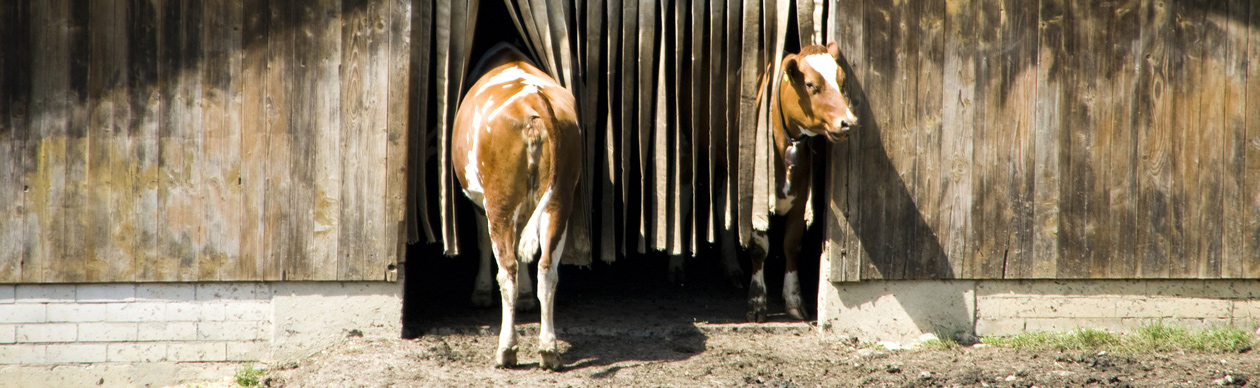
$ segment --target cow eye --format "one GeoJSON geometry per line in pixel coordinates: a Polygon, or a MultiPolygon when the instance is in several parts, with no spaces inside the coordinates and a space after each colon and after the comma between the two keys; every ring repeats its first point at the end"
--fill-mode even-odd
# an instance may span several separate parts
{"type": "Polygon", "coordinates": [[[811,82],[806,82],[805,85],[808,91],[812,93],[816,93],[817,92],[817,88],[815,84],[811,82]]]}

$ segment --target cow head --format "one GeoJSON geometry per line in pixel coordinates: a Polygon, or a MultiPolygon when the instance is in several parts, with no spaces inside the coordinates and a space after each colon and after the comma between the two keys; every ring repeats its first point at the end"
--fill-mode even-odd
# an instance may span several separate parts
{"type": "Polygon", "coordinates": [[[851,109],[849,101],[842,91],[846,75],[838,65],[839,50],[833,41],[825,47],[817,45],[803,47],[799,54],[791,54],[784,58],[782,65],[783,71],[780,87],[779,98],[785,121],[784,125],[799,131],[808,136],[825,135],[831,140],[837,140],[852,128],[857,126],[857,118],[851,109]]]}

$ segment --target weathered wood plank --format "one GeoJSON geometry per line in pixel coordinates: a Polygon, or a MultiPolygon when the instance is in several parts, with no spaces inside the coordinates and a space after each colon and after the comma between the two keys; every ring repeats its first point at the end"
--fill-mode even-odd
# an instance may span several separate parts
{"type": "MultiPolygon", "coordinates": [[[[874,125],[862,124],[866,128],[861,128],[846,141],[832,146],[840,151],[829,153],[835,161],[829,162],[837,172],[829,175],[829,185],[832,189],[828,195],[828,208],[831,214],[826,217],[828,234],[833,239],[838,235],[842,236],[837,247],[827,247],[831,259],[832,281],[859,281],[862,277],[863,262],[866,253],[860,234],[862,210],[859,206],[862,187],[858,187],[862,170],[860,162],[862,158],[861,141],[874,125]]],[[[863,3],[859,1],[834,2],[833,17],[837,18],[835,40],[842,53],[841,66],[847,75],[845,89],[852,102],[856,106],[860,121],[865,123],[873,119],[865,93],[865,81],[869,67],[866,63],[864,38],[865,32],[862,21],[863,3]]]]}
{"type": "Polygon", "coordinates": [[[610,0],[606,9],[607,28],[605,35],[607,39],[606,60],[605,64],[607,93],[605,97],[607,103],[604,121],[603,147],[602,172],[600,179],[601,222],[600,227],[600,258],[606,262],[613,261],[622,250],[618,245],[618,237],[624,235],[617,233],[616,225],[625,213],[624,202],[619,207],[617,198],[625,198],[619,194],[624,190],[617,185],[619,174],[619,160],[618,150],[619,132],[617,131],[620,106],[616,103],[621,93],[619,71],[621,63],[620,57],[621,25],[620,0],[610,0]]]}
{"type": "Polygon", "coordinates": [[[1061,143],[1064,133],[1059,113],[1063,105],[1062,100],[1065,92],[1059,82],[1052,82],[1050,76],[1060,69],[1065,68],[1073,53],[1066,51],[1064,40],[1069,38],[1064,30],[1065,4],[1063,0],[1041,0],[1039,7],[1039,41],[1037,65],[1036,124],[1036,162],[1034,200],[1034,257],[1039,258],[1029,272],[1029,276],[1051,278],[1057,276],[1062,261],[1063,233],[1061,218],[1063,198],[1060,189],[1065,178],[1063,170],[1065,146],[1061,143]]]}
{"type": "Polygon", "coordinates": [[[902,179],[892,158],[902,155],[897,153],[902,143],[898,141],[897,132],[903,129],[901,98],[904,85],[894,78],[906,71],[897,57],[897,47],[902,31],[897,25],[900,21],[900,10],[890,1],[866,2],[863,18],[865,58],[868,62],[863,87],[866,97],[865,103],[871,107],[871,116],[866,118],[865,132],[860,138],[863,155],[861,177],[871,177],[863,182],[865,198],[877,198],[881,200],[862,203],[862,236],[871,238],[863,244],[867,249],[862,270],[863,279],[898,279],[903,276],[905,267],[904,248],[904,232],[895,236],[896,230],[901,228],[897,216],[902,214],[903,204],[898,201],[906,198],[894,195],[905,186],[898,186],[902,179]]]}
{"type": "Polygon", "coordinates": [[[740,212],[739,172],[743,161],[739,159],[740,129],[738,125],[738,112],[740,91],[739,80],[741,47],[739,38],[742,13],[742,4],[740,0],[727,0],[725,16],[725,48],[723,52],[725,56],[724,83],[729,86],[725,89],[724,104],[723,102],[726,138],[727,175],[725,193],[727,202],[725,208],[725,227],[733,233],[741,244],[746,245],[750,240],[750,233],[744,233],[741,226],[743,217],[740,212]]]}
{"type": "Polygon", "coordinates": [[[1099,64],[1101,73],[1109,76],[1098,82],[1097,90],[1103,98],[1099,99],[1102,106],[1099,145],[1094,148],[1092,158],[1096,171],[1090,207],[1091,226],[1096,233],[1101,235],[1091,250],[1091,277],[1124,278],[1133,276],[1136,272],[1135,262],[1136,220],[1135,198],[1137,194],[1137,129],[1133,123],[1138,65],[1141,57],[1140,2],[1129,2],[1091,9],[1091,13],[1100,23],[1105,23],[1106,39],[1100,50],[1106,53],[1107,60],[1099,64]]]}
{"type": "Polygon", "coordinates": [[[709,94],[708,47],[708,23],[706,1],[691,0],[691,32],[690,63],[692,129],[692,169],[693,173],[691,184],[693,201],[692,220],[693,252],[698,251],[700,241],[714,242],[714,237],[711,219],[711,191],[709,175],[711,165],[709,156],[710,132],[708,125],[709,94]]]}
{"type": "Polygon", "coordinates": [[[655,0],[639,0],[637,11],[638,18],[636,27],[637,41],[636,51],[638,86],[633,92],[637,93],[636,127],[634,127],[635,157],[637,171],[632,182],[632,200],[637,203],[637,221],[636,252],[642,254],[649,246],[648,242],[655,239],[653,226],[656,222],[655,211],[657,204],[653,199],[651,153],[653,126],[652,113],[656,98],[657,74],[656,46],[657,40],[655,23],[659,20],[656,15],[657,8],[655,0]]]}
{"type": "Polygon", "coordinates": [[[726,153],[727,145],[726,95],[725,64],[725,22],[726,4],[722,1],[714,1],[710,4],[708,25],[709,59],[710,91],[708,96],[709,128],[708,154],[709,158],[710,209],[709,224],[713,238],[721,243],[721,235],[726,226],[727,187],[728,178],[726,153]]]}
{"type": "Polygon", "coordinates": [[[6,2],[0,5],[0,36],[5,36],[8,51],[0,59],[0,179],[11,183],[0,187],[0,213],[5,219],[0,220],[0,282],[13,283],[22,280],[25,263],[30,260],[34,246],[37,221],[28,203],[29,179],[27,171],[34,162],[33,152],[37,143],[28,121],[28,112],[30,108],[32,63],[30,50],[32,34],[30,29],[31,5],[28,0],[6,2]]]}
{"type": "Polygon", "coordinates": [[[294,43],[294,35],[301,32],[293,27],[296,15],[290,9],[292,5],[278,1],[269,3],[269,27],[264,105],[267,131],[266,171],[265,175],[266,193],[264,213],[266,235],[264,244],[267,255],[263,272],[264,277],[288,280],[289,260],[302,260],[294,255],[294,247],[299,247],[300,236],[295,236],[296,209],[291,206],[294,187],[303,183],[294,181],[294,172],[291,161],[300,150],[295,150],[290,130],[295,128],[289,109],[296,101],[290,100],[296,96],[287,89],[288,79],[298,73],[294,43]]]}
{"type": "MultiPolygon", "coordinates": [[[[435,73],[438,95],[437,106],[437,138],[439,186],[438,199],[444,253],[449,256],[457,255],[459,251],[455,227],[454,203],[457,199],[454,194],[452,175],[447,170],[449,163],[449,130],[448,125],[452,119],[458,98],[452,89],[458,89],[459,83],[452,74],[452,27],[456,15],[462,17],[462,13],[456,13],[453,8],[460,5],[461,1],[447,2],[438,2],[435,11],[435,58],[437,58],[435,73]]],[[[350,24],[348,16],[343,23],[350,24]]]]}
{"type": "MultiPolygon", "coordinates": [[[[737,204],[738,225],[741,241],[747,242],[752,239],[753,211],[764,212],[768,205],[754,209],[754,197],[760,197],[767,193],[761,190],[761,195],[754,195],[754,190],[761,188],[754,186],[757,161],[758,115],[758,104],[757,98],[761,75],[766,67],[762,46],[761,15],[761,1],[748,0],[743,2],[741,12],[741,19],[737,19],[736,23],[742,25],[741,47],[739,48],[740,64],[739,70],[735,70],[737,83],[739,89],[732,106],[738,135],[738,145],[733,151],[738,163],[734,166],[736,170],[735,200],[737,204]]],[[[765,136],[761,136],[764,142],[765,136]]]]}
{"type": "Polygon", "coordinates": [[[977,2],[977,13],[973,20],[977,39],[976,43],[978,54],[975,58],[975,87],[972,99],[975,107],[973,174],[972,195],[974,199],[971,217],[974,222],[969,239],[973,241],[974,250],[970,259],[969,278],[1002,278],[1012,217],[1006,171],[1010,166],[998,156],[999,149],[1009,147],[1010,143],[1004,143],[1004,134],[1013,132],[1006,125],[1008,118],[1002,115],[1005,101],[1001,100],[1002,68],[1005,58],[999,54],[1006,38],[1000,0],[977,2]]]}
{"type": "Polygon", "coordinates": [[[1005,103],[1007,111],[1014,119],[1017,130],[1013,135],[1013,147],[1003,147],[1002,152],[1011,151],[1009,172],[1014,218],[1011,233],[1008,257],[1002,276],[1006,278],[1016,278],[1029,277],[1035,263],[1039,260],[1034,254],[1036,151],[1037,124],[1036,120],[1038,59],[1038,8],[1026,7],[1012,1],[1006,1],[1003,6],[1012,13],[1003,29],[1009,46],[1013,43],[1016,48],[1004,56],[1003,81],[1008,83],[1005,103]]]}
{"type": "MultiPolygon", "coordinates": [[[[386,225],[389,219],[385,206],[387,178],[388,117],[387,113],[389,84],[389,2],[384,0],[377,0],[369,3],[367,9],[369,33],[367,54],[370,59],[369,67],[365,69],[365,94],[372,107],[367,114],[364,155],[367,176],[363,187],[364,209],[365,254],[361,255],[349,279],[363,280],[369,278],[381,279],[391,257],[395,251],[395,247],[385,243],[391,235],[386,225]]],[[[471,35],[466,33],[461,58],[465,58],[472,39],[471,35]]],[[[461,61],[461,83],[463,74],[467,69],[467,58],[461,61]]],[[[475,7],[469,6],[469,20],[475,20],[475,7]]]]}
{"type": "MultiPolygon", "coordinates": [[[[918,249],[908,256],[919,258],[918,271],[910,276],[918,278],[950,278],[954,277],[940,242],[938,231],[943,230],[941,178],[942,168],[942,116],[944,89],[944,32],[945,2],[917,2],[915,27],[918,35],[917,61],[918,73],[914,114],[916,121],[914,170],[915,203],[923,221],[910,237],[918,249]]],[[[1027,7],[1007,8],[1012,11],[1027,7]]]]}
{"type": "Polygon", "coordinates": [[[1136,146],[1142,156],[1138,161],[1138,189],[1137,208],[1142,210],[1137,213],[1135,253],[1136,276],[1146,278],[1164,277],[1168,275],[1168,263],[1174,256],[1173,224],[1170,218],[1174,198],[1172,189],[1174,159],[1173,148],[1172,106],[1173,90],[1170,65],[1172,52],[1166,43],[1171,36],[1171,14],[1165,4],[1149,0],[1141,2],[1140,23],[1143,60],[1140,66],[1134,101],[1137,126],[1145,129],[1138,132],[1136,146]]]}
{"type": "Polygon", "coordinates": [[[1245,164],[1247,99],[1246,95],[1248,59],[1249,51],[1255,48],[1248,48],[1249,28],[1244,18],[1251,13],[1251,1],[1233,0],[1226,4],[1226,15],[1238,15],[1239,20],[1226,18],[1218,23],[1227,25],[1225,34],[1224,81],[1224,135],[1222,153],[1224,165],[1222,183],[1223,206],[1222,211],[1222,259],[1220,276],[1224,278],[1238,278],[1244,275],[1244,263],[1252,256],[1260,256],[1260,251],[1245,251],[1244,234],[1247,204],[1245,194],[1245,164]]]}
{"type": "MultiPolygon", "coordinates": [[[[302,86],[296,88],[301,102],[293,104],[290,108],[294,115],[304,115],[304,119],[294,118],[300,146],[303,160],[294,160],[295,169],[304,169],[296,177],[310,176],[310,180],[302,181],[294,205],[296,209],[311,209],[290,222],[300,223],[306,244],[299,248],[305,260],[294,265],[289,274],[289,279],[333,280],[338,278],[342,182],[345,172],[340,168],[343,154],[340,137],[342,108],[340,76],[343,32],[341,14],[344,8],[340,0],[323,0],[316,2],[303,2],[298,21],[304,33],[296,36],[294,45],[298,49],[300,64],[304,69],[300,73],[302,86]]],[[[377,236],[392,241],[397,239],[397,233],[377,236]]],[[[395,250],[392,245],[387,248],[377,244],[375,250],[388,249],[391,256],[395,250]]],[[[374,200],[380,207],[389,199],[382,196],[374,200]]],[[[398,66],[406,66],[407,60],[396,57],[398,66]]],[[[386,166],[381,163],[373,174],[384,172],[386,166]]],[[[380,110],[388,109],[381,100],[374,109],[380,110]]],[[[389,87],[406,89],[406,83],[402,82],[389,87]]],[[[391,106],[401,113],[406,115],[405,109],[391,106]]],[[[384,217],[376,222],[387,222],[384,217]]],[[[399,12],[400,18],[407,15],[399,12]]]]}
{"type": "Polygon", "coordinates": [[[313,258],[309,250],[315,245],[313,226],[315,170],[313,163],[313,155],[317,150],[312,138],[316,131],[311,130],[317,123],[313,116],[317,107],[316,73],[314,31],[305,23],[314,22],[308,18],[315,12],[312,2],[295,2],[286,4],[273,3],[273,17],[279,17],[280,24],[287,27],[278,35],[289,48],[277,52],[279,59],[288,62],[287,78],[278,92],[284,94],[285,104],[277,106],[277,114],[285,117],[285,126],[273,129],[273,136],[280,135],[287,150],[284,160],[272,159],[272,172],[289,174],[290,180],[282,192],[274,193],[281,197],[273,204],[285,208],[279,220],[279,228],[287,230],[288,239],[286,245],[275,247],[273,251],[286,256],[282,258],[285,280],[313,280],[313,258]],[[288,164],[276,170],[277,164],[288,164]]]}
{"type": "Polygon", "coordinates": [[[243,221],[241,162],[243,84],[242,79],[242,57],[243,6],[239,1],[211,0],[204,3],[205,27],[205,46],[203,84],[205,147],[202,162],[197,168],[203,171],[204,182],[203,193],[205,199],[204,216],[205,242],[200,248],[199,280],[232,280],[241,254],[241,225],[243,221]]]}
{"type": "Polygon", "coordinates": [[[605,62],[601,61],[601,44],[605,42],[600,34],[605,34],[603,18],[605,1],[590,1],[585,3],[584,38],[583,42],[586,56],[583,66],[585,81],[583,96],[584,105],[581,113],[584,118],[582,126],[586,144],[583,181],[588,201],[588,208],[592,211],[588,219],[588,238],[592,245],[596,244],[596,238],[600,239],[600,258],[609,262],[615,258],[611,247],[604,247],[604,238],[613,237],[612,233],[603,231],[603,227],[612,225],[611,220],[612,215],[611,202],[605,207],[603,199],[608,198],[605,193],[596,199],[597,187],[602,191],[603,174],[597,174],[598,166],[604,159],[598,157],[601,146],[599,140],[603,132],[601,127],[607,125],[607,120],[601,120],[599,116],[602,79],[600,71],[604,69],[605,62]],[[599,227],[598,236],[589,229],[599,227]],[[596,225],[594,217],[599,217],[601,223],[596,225]],[[595,201],[599,200],[598,209],[595,201]]]}
{"type": "Polygon", "coordinates": [[[1170,218],[1173,224],[1171,240],[1174,249],[1169,261],[1169,276],[1175,278],[1191,278],[1199,276],[1200,264],[1203,260],[1200,241],[1196,233],[1203,227],[1202,220],[1196,212],[1200,209],[1201,198],[1197,195],[1200,175],[1204,172],[1199,162],[1202,139],[1199,133],[1202,129],[1198,109],[1192,113],[1185,112],[1184,107],[1198,107],[1202,97],[1197,92],[1201,86],[1202,74],[1199,70],[1202,65],[1202,47],[1196,43],[1202,36],[1203,11],[1198,7],[1183,3],[1170,3],[1172,15],[1171,36],[1167,43],[1171,49],[1169,61],[1169,83],[1174,94],[1171,104],[1176,111],[1171,117],[1173,128],[1173,143],[1172,152],[1175,157],[1173,173],[1173,198],[1170,218]]]}
{"type": "Polygon", "coordinates": [[[1226,66],[1227,50],[1226,43],[1228,24],[1226,17],[1215,13],[1227,11],[1226,3],[1218,1],[1207,5],[1200,5],[1199,16],[1200,38],[1193,43],[1203,52],[1191,55],[1199,57],[1199,63],[1187,70],[1201,72],[1201,83],[1197,83],[1199,120],[1196,126],[1183,128],[1198,136],[1197,149],[1190,151],[1187,155],[1197,155],[1195,160],[1199,166],[1198,181],[1189,188],[1190,197],[1198,196],[1197,201],[1189,210],[1191,216],[1199,218],[1198,228],[1192,230],[1197,240],[1198,256],[1197,268],[1192,268],[1191,276],[1201,278],[1219,278],[1221,274],[1224,229],[1223,196],[1226,164],[1223,159],[1225,142],[1225,91],[1232,80],[1226,76],[1226,66]]]}
{"type": "Polygon", "coordinates": [[[650,249],[657,251],[669,251],[672,238],[671,230],[673,207],[673,201],[669,183],[673,179],[671,166],[675,163],[670,157],[677,154],[670,147],[672,119],[677,117],[676,112],[671,113],[671,106],[675,103],[676,95],[671,82],[667,82],[666,74],[673,68],[672,61],[667,60],[666,49],[671,39],[668,33],[672,14],[669,6],[665,0],[656,1],[658,7],[659,41],[656,48],[655,101],[653,111],[653,123],[651,135],[651,150],[650,154],[652,173],[651,185],[652,215],[650,249]]]}
{"type": "Polygon", "coordinates": [[[1077,32],[1089,29],[1081,24],[1090,22],[1088,12],[1076,1],[1067,1],[1064,5],[1062,17],[1063,35],[1063,46],[1066,52],[1071,54],[1059,72],[1051,70],[1050,81],[1059,83],[1062,91],[1059,115],[1061,123],[1059,127],[1063,177],[1060,187],[1061,202],[1060,225],[1061,229],[1060,236],[1062,243],[1058,265],[1058,278],[1087,278],[1091,272],[1090,249],[1091,238],[1099,236],[1088,231],[1089,214],[1087,209],[1095,172],[1089,160],[1089,150],[1093,145],[1098,123],[1091,121],[1089,114],[1094,101],[1086,91],[1090,77],[1086,77],[1073,70],[1090,68],[1096,70],[1096,61],[1102,60],[1101,55],[1088,51],[1095,48],[1089,40],[1081,39],[1077,32]]]}
{"type": "Polygon", "coordinates": [[[159,80],[162,90],[158,151],[159,179],[158,184],[159,228],[157,238],[158,254],[155,272],[157,280],[195,280],[198,276],[198,249],[205,239],[201,228],[205,210],[200,199],[200,172],[196,167],[202,155],[201,74],[202,43],[201,28],[202,9],[185,4],[164,4],[159,29],[159,80]]]}
{"type": "Polygon", "coordinates": [[[156,280],[153,276],[159,267],[154,265],[159,254],[157,236],[161,228],[158,223],[160,212],[158,198],[159,166],[159,131],[161,110],[162,92],[159,82],[159,46],[161,11],[158,4],[150,1],[134,0],[128,3],[128,72],[131,120],[129,124],[131,140],[133,144],[134,172],[135,176],[130,189],[135,196],[134,221],[135,254],[132,260],[135,280],[156,280]]]}
{"type": "MultiPolygon", "coordinates": [[[[360,275],[358,266],[362,264],[362,257],[370,247],[367,243],[366,227],[368,222],[364,210],[373,200],[363,188],[367,183],[368,175],[363,173],[372,163],[366,153],[368,134],[371,129],[374,80],[370,45],[372,21],[368,12],[369,0],[346,0],[343,4],[341,49],[340,90],[341,127],[339,144],[341,148],[340,171],[341,177],[339,241],[337,255],[337,279],[350,280],[360,275]]],[[[439,85],[451,86],[445,76],[439,75],[439,85]]],[[[440,62],[438,72],[447,71],[440,62]]],[[[446,152],[445,147],[441,147],[439,152],[446,152]]],[[[454,104],[454,100],[446,100],[450,104],[454,104]]]]}
{"type": "Polygon", "coordinates": [[[900,182],[889,181],[887,187],[888,193],[904,192],[905,196],[897,195],[890,197],[889,217],[892,249],[889,256],[895,265],[891,278],[906,279],[917,277],[921,270],[922,261],[916,237],[922,224],[922,219],[916,199],[919,188],[915,184],[915,160],[923,156],[916,153],[918,124],[916,112],[917,98],[911,97],[917,95],[920,73],[918,60],[920,39],[917,23],[921,18],[918,7],[899,7],[894,3],[895,13],[890,15],[890,24],[895,29],[890,39],[893,59],[901,74],[890,77],[893,86],[890,97],[891,119],[882,131],[889,156],[900,182]]]}
{"type": "MultiPolygon", "coordinates": [[[[47,275],[62,281],[75,282],[89,280],[89,263],[100,263],[95,260],[94,243],[89,241],[95,231],[89,230],[89,196],[92,188],[87,181],[89,169],[88,96],[89,55],[81,55],[89,51],[90,43],[88,32],[89,3],[83,1],[71,1],[65,5],[65,43],[68,49],[64,56],[68,66],[68,83],[62,91],[66,100],[65,110],[56,115],[66,121],[65,156],[64,217],[62,232],[65,236],[64,256],[50,258],[47,275]]],[[[105,265],[94,265],[99,268],[105,265]]]]}
{"type": "Polygon", "coordinates": [[[1246,128],[1244,158],[1245,171],[1243,193],[1244,208],[1240,216],[1246,221],[1243,226],[1243,250],[1247,255],[1242,264],[1242,276],[1249,278],[1260,277],[1260,255],[1255,254],[1260,251],[1260,7],[1253,5],[1250,9],[1248,21],[1248,30],[1246,82],[1245,92],[1246,98],[1245,128],[1246,128]]]}
{"type": "Polygon", "coordinates": [[[625,255],[629,245],[640,242],[638,222],[642,220],[638,187],[639,183],[637,156],[638,130],[637,115],[639,90],[638,73],[639,41],[638,26],[638,1],[626,0],[621,5],[621,43],[622,49],[620,69],[622,78],[620,111],[621,131],[618,146],[618,166],[620,171],[621,195],[624,211],[622,220],[623,234],[620,252],[625,255]]]}
{"type": "Polygon", "coordinates": [[[412,3],[411,55],[410,59],[412,66],[410,102],[412,100],[410,121],[408,180],[408,243],[418,243],[422,232],[426,242],[436,242],[436,237],[433,231],[428,205],[433,197],[429,190],[427,165],[429,148],[427,142],[430,127],[429,122],[429,98],[433,95],[430,82],[433,36],[433,3],[421,1],[412,3]]]}
{"type": "MultiPolygon", "coordinates": [[[[368,263],[366,280],[394,279],[395,272],[389,271],[405,258],[405,215],[408,163],[407,154],[409,141],[408,108],[409,63],[411,27],[410,9],[414,4],[409,0],[391,0],[385,13],[388,19],[387,42],[384,56],[386,71],[386,96],[388,103],[379,108],[385,110],[385,179],[383,219],[377,221],[383,229],[384,238],[376,261],[368,263]]],[[[339,100],[331,103],[332,111],[338,111],[339,100]]],[[[339,60],[340,47],[339,43],[333,51],[339,60]]],[[[333,149],[339,149],[338,142],[333,142],[333,149]]],[[[338,30],[335,34],[340,38],[340,28],[338,19],[338,30]]]]}
{"type": "Polygon", "coordinates": [[[267,249],[269,241],[265,210],[267,202],[268,186],[269,135],[268,80],[269,42],[271,22],[269,0],[243,2],[243,21],[241,46],[245,49],[241,61],[241,84],[250,86],[242,88],[240,161],[241,171],[239,179],[241,187],[240,255],[234,267],[224,267],[225,277],[240,279],[276,280],[281,276],[269,270],[267,249]]]}
{"type": "Polygon", "coordinates": [[[670,148],[674,159],[672,167],[670,185],[672,213],[669,223],[671,238],[668,253],[675,255],[682,255],[695,252],[693,238],[689,238],[690,224],[689,216],[692,204],[691,191],[692,171],[691,130],[688,125],[692,120],[692,111],[688,108],[691,97],[691,85],[685,81],[689,75],[689,41],[688,16],[689,3],[683,0],[673,0],[674,8],[672,22],[674,41],[672,83],[676,98],[672,107],[674,114],[671,144],[670,148]]]}
{"type": "Polygon", "coordinates": [[[90,4],[88,30],[89,38],[88,111],[88,203],[92,204],[84,212],[90,237],[85,241],[92,253],[88,256],[87,281],[120,281],[133,280],[135,276],[130,276],[135,239],[129,227],[133,220],[130,174],[127,165],[127,157],[133,153],[128,135],[130,107],[127,102],[127,64],[126,3],[121,1],[97,1],[90,4]]]}

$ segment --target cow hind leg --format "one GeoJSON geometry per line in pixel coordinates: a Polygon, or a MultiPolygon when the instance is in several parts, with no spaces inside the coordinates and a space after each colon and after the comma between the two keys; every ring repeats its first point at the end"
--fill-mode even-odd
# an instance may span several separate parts
{"type": "MultiPolygon", "coordinates": [[[[501,308],[502,319],[501,323],[499,343],[496,355],[496,366],[505,368],[515,366],[517,362],[517,338],[514,326],[516,310],[515,306],[518,299],[518,288],[516,284],[517,273],[520,268],[515,252],[515,236],[507,232],[491,236],[498,265],[497,279],[499,283],[502,301],[501,308]]],[[[491,232],[496,231],[492,227],[491,232]]]]}
{"type": "Polygon", "coordinates": [[[752,267],[752,274],[749,289],[747,320],[751,322],[764,322],[767,318],[767,300],[764,273],[764,264],[768,254],[769,241],[765,231],[754,231],[750,252],[752,267]]]}
{"type": "Polygon", "coordinates": [[[477,275],[475,279],[474,288],[471,298],[471,304],[477,307],[488,308],[492,306],[494,302],[493,290],[495,282],[491,272],[493,257],[489,233],[486,220],[483,214],[477,218],[478,232],[478,241],[480,250],[479,265],[477,275]]]}
{"type": "Polygon", "coordinates": [[[538,295],[541,309],[539,341],[539,352],[541,357],[540,368],[548,370],[557,370],[562,366],[554,324],[554,299],[558,278],[559,261],[562,256],[567,233],[565,222],[568,218],[564,211],[548,211],[541,227],[544,232],[542,256],[539,260],[538,269],[538,295]]]}

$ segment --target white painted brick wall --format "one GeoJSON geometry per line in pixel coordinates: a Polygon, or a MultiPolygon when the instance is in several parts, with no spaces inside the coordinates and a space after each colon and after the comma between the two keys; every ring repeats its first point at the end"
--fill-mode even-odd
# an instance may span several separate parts
{"type": "Polygon", "coordinates": [[[18,325],[16,331],[16,341],[21,343],[62,342],[74,342],[77,338],[77,325],[68,323],[44,323],[42,324],[26,324],[18,325]]]}
{"type": "Polygon", "coordinates": [[[18,303],[16,304],[8,304],[0,305],[0,324],[11,323],[41,323],[47,321],[47,304],[32,304],[18,303]]]}
{"type": "Polygon", "coordinates": [[[136,302],[134,303],[115,303],[107,304],[106,321],[113,322],[144,322],[165,321],[166,304],[161,302],[136,302]]]}
{"type": "MultiPolygon", "coordinates": [[[[269,360],[276,357],[276,297],[326,296],[328,283],[298,285],[255,282],[191,284],[183,283],[54,285],[0,285],[0,364],[48,364],[114,362],[123,363],[252,361],[269,360]],[[273,291],[278,284],[285,292],[273,291]]],[[[390,309],[372,303],[399,301],[396,289],[386,288],[385,294],[346,292],[352,299],[334,301],[328,306],[366,306],[377,309],[390,309]]],[[[292,336],[309,335],[313,344],[323,344],[323,337],[310,336],[319,329],[304,330],[288,333],[284,342],[289,346],[301,345],[292,336]]],[[[378,283],[351,286],[361,290],[381,289],[378,283]]],[[[286,307],[286,314],[301,310],[299,304],[286,307]]],[[[341,324],[334,337],[342,338],[341,324]]]]}
{"type": "Polygon", "coordinates": [[[102,362],[106,361],[106,353],[107,345],[103,344],[89,344],[78,343],[74,344],[51,344],[47,345],[46,356],[46,362],[54,364],[61,363],[83,363],[102,362]]]}
{"type": "Polygon", "coordinates": [[[12,345],[0,345],[0,364],[15,364],[19,363],[36,364],[40,364],[45,363],[46,357],[46,345],[42,344],[14,344],[12,345]]]}
{"type": "Polygon", "coordinates": [[[105,322],[107,314],[107,304],[96,303],[88,304],[58,304],[47,304],[47,322],[105,322]]]}
{"type": "Polygon", "coordinates": [[[167,359],[170,361],[181,362],[197,362],[220,361],[226,360],[226,343],[222,342],[181,342],[179,343],[172,343],[168,345],[167,359]]]}
{"type": "Polygon", "coordinates": [[[76,289],[76,301],[80,303],[132,302],[135,301],[135,284],[90,284],[88,285],[78,285],[76,289]]]}
{"type": "Polygon", "coordinates": [[[168,343],[145,343],[112,343],[107,345],[106,360],[110,362],[158,362],[167,360],[168,343]]]}
{"type": "Polygon", "coordinates": [[[15,291],[16,303],[52,303],[56,302],[63,303],[73,302],[75,299],[75,285],[33,285],[17,285],[15,291]]]}
{"type": "Polygon", "coordinates": [[[146,322],[138,324],[138,341],[192,341],[197,339],[197,331],[196,322],[146,322]]]}
{"type": "Polygon", "coordinates": [[[0,304],[10,304],[15,302],[15,285],[0,285],[0,304]]]}
{"type": "Polygon", "coordinates": [[[11,344],[16,342],[16,325],[12,324],[0,324],[0,344],[11,344]]]}
{"type": "Polygon", "coordinates": [[[137,323],[128,322],[116,323],[82,323],[78,325],[78,341],[83,342],[112,342],[135,341],[138,339],[137,323]]]}

